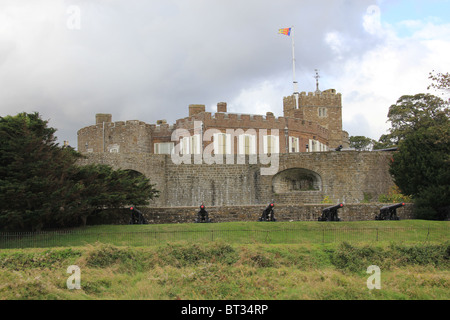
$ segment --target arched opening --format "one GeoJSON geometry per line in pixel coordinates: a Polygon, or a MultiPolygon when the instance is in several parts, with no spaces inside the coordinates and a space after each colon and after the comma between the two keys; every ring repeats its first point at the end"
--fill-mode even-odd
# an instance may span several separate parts
{"type": "Polygon", "coordinates": [[[272,188],[274,193],[284,193],[306,191],[322,191],[322,180],[319,174],[313,171],[307,169],[301,168],[293,168],[282,171],[275,175],[272,181],[272,188]]]}
{"type": "Polygon", "coordinates": [[[141,176],[145,176],[144,174],[138,171],[131,169],[126,169],[123,171],[127,172],[130,177],[135,178],[141,176]]]}

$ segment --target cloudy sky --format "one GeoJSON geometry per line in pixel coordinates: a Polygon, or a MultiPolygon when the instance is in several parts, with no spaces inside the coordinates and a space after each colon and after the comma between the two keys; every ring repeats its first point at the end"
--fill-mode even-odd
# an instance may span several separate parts
{"type": "Polygon", "coordinates": [[[282,117],[282,98],[293,93],[291,38],[277,33],[279,28],[294,26],[296,75],[300,91],[315,91],[315,69],[320,70],[320,90],[334,88],[343,95],[343,127],[351,135],[362,135],[377,139],[388,129],[387,110],[401,95],[427,92],[429,71],[450,72],[450,0],[171,0],[0,0],[0,116],[37,111],[56,129],[59,143],[66,140],[76,147],[76,130],[95,123],[95,113],[112,113],[113,121],[140,120],[151,123],[164,118],[170,123],[188,115],[188,104],[205,104],[208,111],[215,112],[217,102],[228,102],[228,112],[264,114],[268,111],[282,117]]]}

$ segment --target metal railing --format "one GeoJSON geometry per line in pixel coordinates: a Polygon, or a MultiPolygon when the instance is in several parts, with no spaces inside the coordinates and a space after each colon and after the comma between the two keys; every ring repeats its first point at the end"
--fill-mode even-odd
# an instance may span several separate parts
{"type": "Polygon", "coordinates": [[[69,230],[38,232],[10,232],[0,233],[0,248],[33,248],[81,246],[98,242],[116,245],[137,246],[149,246],[181,241],[192,242],[224,241],[229,243],[246,244],[254,243],[275,244],[315,243],[352,242],[402,241],[407,242],[441,242],[450,241],[450,227],[434,228],[416,228],[410,227],[404,228],[398,227],[392,228],[289,228],[273,230],[254,230],[250,229],[244,230],[197,230],[167,231],[103,232],[84,230],[69,230]]]}

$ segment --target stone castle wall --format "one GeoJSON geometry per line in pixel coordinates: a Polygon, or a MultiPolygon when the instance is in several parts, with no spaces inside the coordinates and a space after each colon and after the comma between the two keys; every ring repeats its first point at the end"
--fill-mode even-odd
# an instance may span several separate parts
{"type": "MultiPolygon", "coordinates": [[[[199,207],[188,206],[186,207],[139,207],[148,223],[153,224],[180,223],[193,223],[197,217],[199,207]]],[[[263,205],[221,206],[206,207],[209,217],[214,222],[258,221],[267,204],[263,205]]],[[[331,205],[328,204],[287,205],[281,204],[276,204],[274,208],[275,216],[278,222],[297,221],[317,221],[322,214],[322,210],[331,205]]],[[[342,208],[338,210],[338,215],[341,221],[368,221],[375,220],[375,216],[378,215],[381,208],[387,204],[380,203],[347,204],[342,208]]],[[[111,223],[114,224],[128,224],[131,216],[128,208],[124,209],[114,210],[104,214],[98,221],[91,219],[90,223],[97,224],[111,223]]],[[[408,219],[413,219],[413,204],[406,204],[405,206],[397,209],[397,215],[401,220],[408,219]]],[[[324,226],[328,223],[323,222],[324,226]]]]}
{"type": "Polygon", "coordinates": [[[281,204],[299,205],[319,203],[326,197],[333,203],[360,203],[367,197],[377,200],[380,194],[387,194],[394,184],[388,172],[389,162],[391,158],[391,152],[360,152],[354,151],[336,152],[320,152],[272,155],[271,164],[264,165],[259,162],[251,162],[247,156],[245,163],[239,164],[236,155],[227,163],[225,159],[223,164],[207,164],[203,161],[194,165],[194,155],[190,164],[175,164],[169,155],[159,155],[140,153],[96,153],[86,154],[86,159],[80,160],[80,164],[97,163],[109,164],[116,168],[135,170],[147,176],[161,193],[160,197],[153,201],[152,206],[163,207],[197,206],[202,202],[207,206],[223,206],[264,205],[271,201],[281,204]],[[261,174],[261,169],[276,165],[276,159],[278,159],[276,174],[270,175],[261,174]]]}

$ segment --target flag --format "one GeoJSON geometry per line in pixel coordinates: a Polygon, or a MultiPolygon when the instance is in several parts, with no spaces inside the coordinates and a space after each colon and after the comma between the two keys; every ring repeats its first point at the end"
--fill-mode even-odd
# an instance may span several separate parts
{"type": "Polygon", "coordinates": [[[279,29],[279,34],[283,34],[289,36],[290,36],[291,28],[281,28],[283,29],[279,29]]]}

